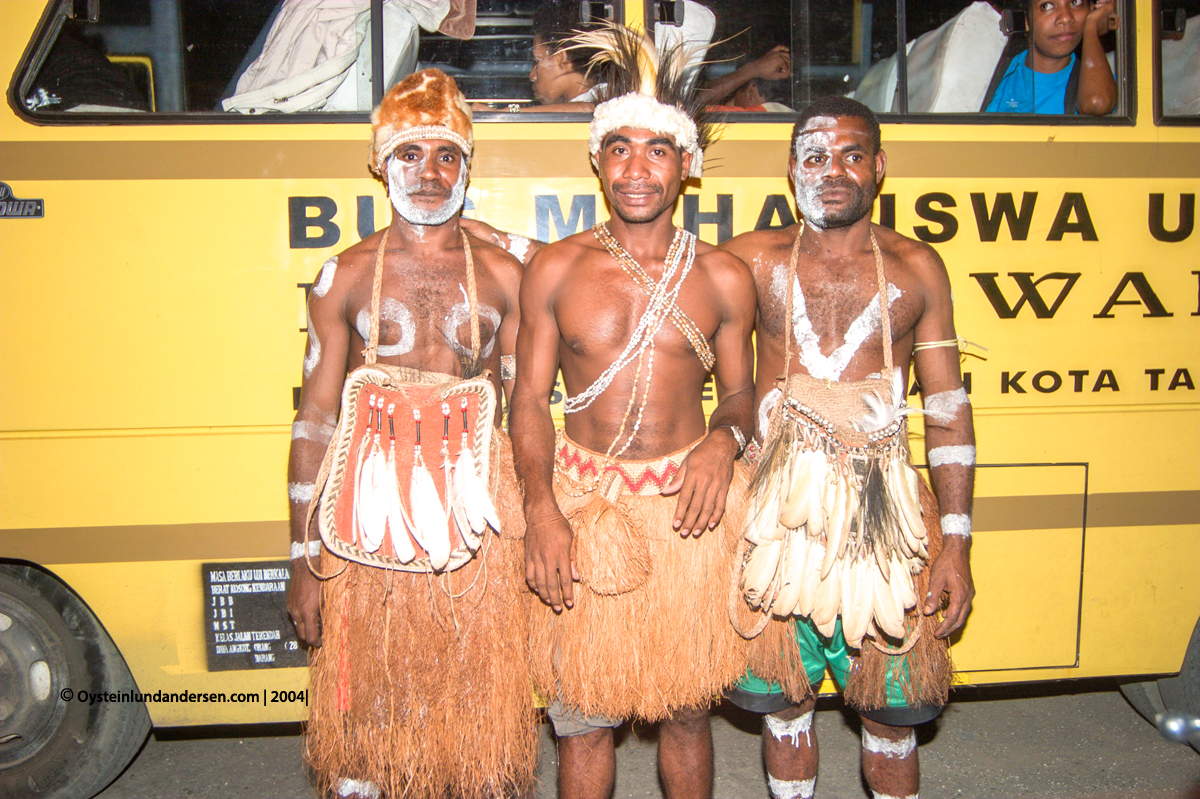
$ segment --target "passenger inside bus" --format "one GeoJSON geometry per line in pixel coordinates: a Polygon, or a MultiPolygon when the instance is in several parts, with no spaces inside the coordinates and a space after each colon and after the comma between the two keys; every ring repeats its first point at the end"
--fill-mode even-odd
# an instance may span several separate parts
{"type": "MultiPolygon", "coordinates": [[[[792,63],[790,49],[785,45],[775,45],[762,55],[744,64],[728,74],[711,81],[710,85],[699,92],[712,111],[757,112],[791,112],[791,108],[775,99],[780,95],[780,82],[790,80],[792,76],[792,63]]],[[[789,88],[785,82],[781,88],[784,94],[789,88]]]]}
{"type": "Polygon", "coordinates": [[[510,106],[508,110],[542,112],[567,111],[575,112],[592,110],[600,83],[598,75],[588,70],[588,62],[596,51],[586,48],[568,48],[565,43],[576,31],[591,28],[580,18],[580,4],[569,0],[543,0],[533,15],[533,55],[534,63],[529,76],[536,104],[524,107],[510,106]]]}
{"type": "Polygon", "coordinates": [[[1010,46],[998,66],[984,106],[988,112],[1105,115],[1112,111],[1117,101],[1117,85],[1101,40],[1108,32],[1117,28],[1118,21],[1113,0],[1028,0],[1028,47],[1009,57],[1010,46]]]}

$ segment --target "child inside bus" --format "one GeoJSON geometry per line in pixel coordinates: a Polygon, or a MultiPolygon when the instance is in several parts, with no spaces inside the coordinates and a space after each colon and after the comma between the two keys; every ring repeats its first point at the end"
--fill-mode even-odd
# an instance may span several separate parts
{"type": "Polygon", "coordinates": [[[1113,0],[1031,0],[1028,4],[1029,47],[1012,58],[998,83],[994,84],[985,103],[987,112],[1104,115],[1112,111],[1117,102],[1117,86],[1100,38],[1118,25],[1113,0]]]}

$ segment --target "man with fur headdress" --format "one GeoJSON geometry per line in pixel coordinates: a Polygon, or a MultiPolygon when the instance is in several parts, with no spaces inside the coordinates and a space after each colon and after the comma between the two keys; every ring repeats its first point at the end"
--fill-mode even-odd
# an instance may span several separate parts
{"type": "Polygon", "coordinates": [[[586,38],[615,62],[615,72],[591,124],[590,151],[614,215],[609,221],[541,249],[529,264],[521,287],[520,364],[511,415],[516,459],[525,488],[526,581],[539,597],[531,614],[530,654],[535,685],[550,701],[549,714],[559,739],[559,794],[568,797],[608,797],[615,771],[612,728],[627,718],[661,722],[658,763],[668,797],[711,796],[712,747],[707,711],[714,696],[740,676],[746,662],[743,643],[726,620],[727,580],[731,579],[745,480],[730,483],[752,419],[752,327],[756,295],[745,264],[672,225],[672,210],[685,178],[700,176],[707,131],[673,57],[660,69],[652,42],[616,26],[586,38]],[[560,367],[566,387],[566,427],[556,438],[548,401],[560,367]],[[709,372],[714,372],[720,402],[706,427],[700,397],[709,372]]]}
{"type": "Polygon", "coordinates": [[[757,322],[757,439],[763,443],[748,509],[739,591],[746,601],[734,608],[734,624],[753,638],[750,676],[728,695],[745,708],[765,713],[763,747],[771,795],[777,799],[811,799],[815,785],[818,753],[812,723],[816,691],[828,666],[862,721],[862,771],[875,797],[916,799],[919,783],[915,725],[936,717],[946,700],[952,672],[946,639],[965,623],[974,593],[969,558],[975,452],[971,407],[962,383],[948,274],[935,250],[870,221],[870,214],[886,165],[877,119],[866,106],[844,97],[820,99],[804,110],[794,128],[789,165],[802,222],[784,229],[745,233],[722,246],[753,265],[759,300],[757,322]],[[905,417],[909,361],[914,363],[924,397],[927,453],[937,500],[911,466],[905,417]]]}
{"type": "MultiPolygon", "coordinates": [[[[343,381],[364,363],[388,372],[391,390],[415,393],[428,386],[451,387],[482,374],[490,378],[491,398],[511,384],[521,264],[499,248],[462,233],[459,222],[473,146],[471,113],[453,80],[434,68],[408,76],[389,91],[372,117],[371,170],[384,181],[394,210],[389,225],[327,261],[316,278],[309,299],[308,343],[300,405],[293,428],[289,470],[293,561],[288,606],[299,637],[310,646],[311,713],[307,729],[306,756],[323,791],[345,797],[495,797],[526,789],[532,783],[536,758],[536,724],[526,666],[526,605],[521,584],[521,517],[509,446],[502,431],[490,433],[491,499],[498,511],[498,535],[488,531],[460,567],[439,562],[427,538],[413,537],[429,554],[427,573],[344,560],[315,540],[315,504],[321,501],[321,532],[325,534],[329,458],[342,436],[350,401],[343,401],[343,381]]],[[[414,454],[410,469],[415,487],[421,428],[412,411],[383,423],[382,400],[377,418],[386,444],[390,426],[394,451],[414,454]]],[[[451,504],[447,437],[440,412],[427,426],[426,455],[432,469],[446,473],[445,499],[451,504]]],[[[458,407],[446,411],[446,428],[466,440],[467,399],[458,428],[458,407]]],[[[402,479],[404,495],[417,519],[418,489],[402,479]]],[[[354,474],[353,509],[362,519],[361,479],[354,474]]],[[[407,533],[398,531],[387,518],[393,548],[400,553],[399,534],[413,552],[407,533]]],[[[499,421],[498,402],[496,416],[476,420],[489,429],[499,421]]],[[[425,492],[424,508],[441,501],[425,492]]]]}

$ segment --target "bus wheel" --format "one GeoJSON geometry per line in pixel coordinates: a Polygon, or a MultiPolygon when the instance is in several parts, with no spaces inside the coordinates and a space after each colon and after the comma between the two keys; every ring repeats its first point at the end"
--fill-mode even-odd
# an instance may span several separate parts
{"type": "Polygon", "coordinates": [[[147,736],[151,720],[142,702],[89,702],[93,694],[136,691],[136,685],[122,657],[94,616],[78,598],[52,576],[29,566],[0,563],[0,797],[54,797],[58,799],[89,799],[113,781],[135,755],[147,736]]]}
{"type": "MultiPolygon", "coordinates": [[[[1158,680],[1158,685],[1162,700],[1167,710],[1200,716],[1200,620],[1193,631],[1181,670],[1178,676],[1158,680]]],[[[1200,753],[1200,747],[1193,743],[1193,747],[1200,753]]]]}

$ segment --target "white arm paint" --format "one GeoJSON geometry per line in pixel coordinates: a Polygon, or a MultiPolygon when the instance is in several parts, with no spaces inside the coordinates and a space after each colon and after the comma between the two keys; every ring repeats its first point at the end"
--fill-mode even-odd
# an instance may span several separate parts
{"type": "Polygon", "coordinates": [[[974,466],[976,461],[976,448],[971,445],[954,445],[933,448],[928,452],[929,467],[934,468],[946,465],[974,466]]]}
{"type": "Polygon", "coordinates": [[[971,521],[970,515],[962,514],[948,514],[941,517],[941,525],[943,536],[958,536],[966,538],[971,538],[972,534],[971,521]]]}
{"type": "Polygon", "coordinates": [[[311,500],[315,487],[313,483],[288,483],[288,491],[290,500],[294,503],[307,503],[311,500]]]}
{"type": "Polygon", "coordinates": [[[324,263],[320,273],[316,284],[312,290],[314,295],[320,298],[325,296],[332,285],[335,275],[338,263],[338,256],[333,256],[324,263]]]}
{"type": "Polygon", "coordinates": [[[292,426],[291,440],[304,439],[323,445],[327,445],[331,439],[334,431],[334,425],[321,422],[295,421],[292,426]]]}
{"type": "Polygon", "coordinates": [[[931,416],[949,421],[957,418],[959,408],[963,405],[971,405],[964,387],[956,390],[933,394],[926,398],[924,404],[925,409],[931,416]]]}
{"type": "MultiPolygon", "coordinates": [[[[293,541],[290,548],[290,560],[296,560],[305,557],[305,547],[302,543],[293,541]]],[[[309,557],[318,557],[321,552],[321,548],[322,544],[320,540],[310,540],[307,545],[307,553],[309,557]]]]}

